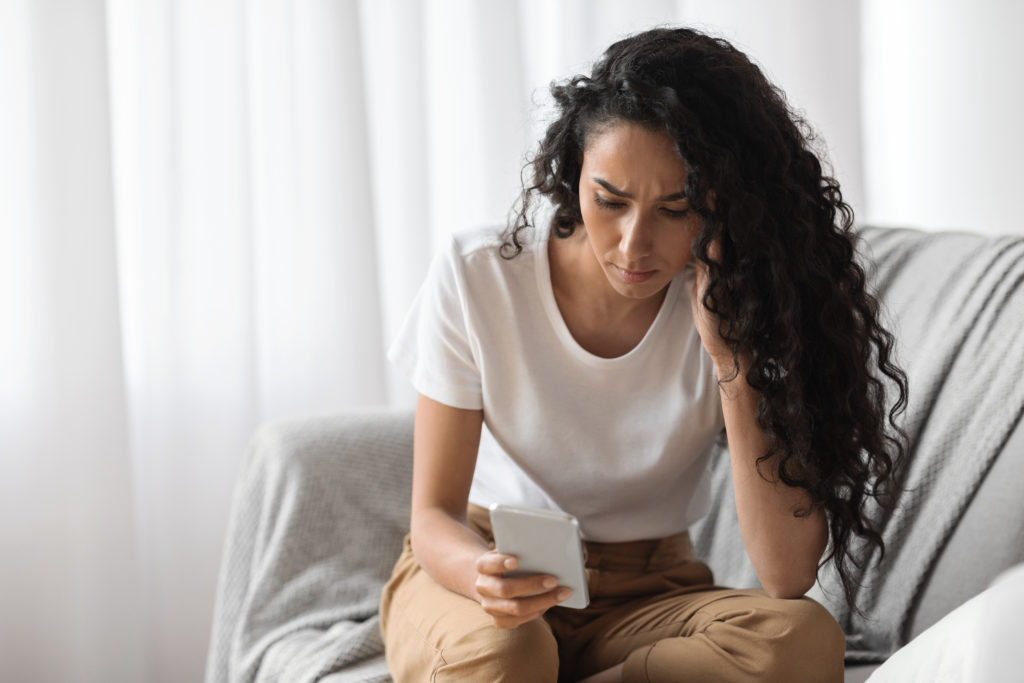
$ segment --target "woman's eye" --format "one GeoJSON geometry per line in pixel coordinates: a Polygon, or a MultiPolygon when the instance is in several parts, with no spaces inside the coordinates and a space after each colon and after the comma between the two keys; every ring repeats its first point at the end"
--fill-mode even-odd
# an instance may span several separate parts
{"type": "Polygon", "coordinates": [[[594,198],[596,204],[600,207],[604,209],[614,210],[620,208],[621,208],[625,205],[621,203],[609,201],[598,194],[595,194],[594,198]]]}
{"type": "MultiPolygon", "coordinates": [[[[620,202],[611,201],[603,197],[599,194],[595,194],[594,197],[595,204],[599,207],[611,211],[616,211],[626,206],[624,203],[620,202]]],[[[690,208],[678,210],[664,207],[660,210],[670,218],[677,218],[681,219],[689,216],[691,212],[690,208]]]]}

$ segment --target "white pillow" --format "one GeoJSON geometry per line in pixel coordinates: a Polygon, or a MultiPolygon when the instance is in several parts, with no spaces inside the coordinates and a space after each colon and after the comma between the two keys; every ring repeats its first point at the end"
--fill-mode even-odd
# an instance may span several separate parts
{"type": "Polygon", "coordinates": [[[1024,612],[1024,563],[1006,571],[994,580],[990,587],[954,610],[895,653],[869,677],[867,683],[1014,683],[1024,680],[1024,612]]]}

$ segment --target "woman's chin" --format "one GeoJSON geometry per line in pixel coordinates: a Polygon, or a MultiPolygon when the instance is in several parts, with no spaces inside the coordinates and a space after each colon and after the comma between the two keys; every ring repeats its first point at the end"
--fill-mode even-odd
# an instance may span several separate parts
{"type": "Polygon", "coordinates": [[[661,278],[653,277],[647,279],[641,282],[629,282],[620,277],[615,274],[609,274],[608,280],[613,289],[623,297],[638,300],[649,298],[658,294],[669,284],[666,282],[662,282],[661,278]]]}

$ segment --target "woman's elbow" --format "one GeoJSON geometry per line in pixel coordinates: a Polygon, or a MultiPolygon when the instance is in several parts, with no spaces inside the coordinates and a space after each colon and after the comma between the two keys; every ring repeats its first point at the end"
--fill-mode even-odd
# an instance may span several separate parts
{"type": "Polygon", "coordinates": [[[767,581],[762,581],[762,589],[771,597],[777,599],[797,599],[802,597],[809,591],[816,581],[816,574],[808,574],[810,575],[790,576],[767,581]]]}

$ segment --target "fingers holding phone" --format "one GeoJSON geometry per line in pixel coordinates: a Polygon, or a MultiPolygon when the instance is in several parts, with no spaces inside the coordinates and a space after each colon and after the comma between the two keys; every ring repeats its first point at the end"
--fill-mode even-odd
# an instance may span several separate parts
{"type": "Polygon", "coordinates": [[[476,561],[477,577],[475,588],[484,611],[493,617],[496,627],[511,629],[537,618],[549,609],[568,598],[572,591],[566,587],[559,587],[555,576],[543,574],[505,577],[504,572],[513,571],[518,567],[517,558],[494,551],[490,551],[480,556],[476,561]]]}

